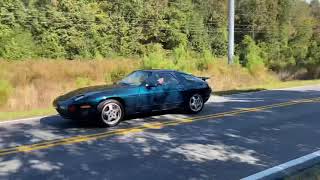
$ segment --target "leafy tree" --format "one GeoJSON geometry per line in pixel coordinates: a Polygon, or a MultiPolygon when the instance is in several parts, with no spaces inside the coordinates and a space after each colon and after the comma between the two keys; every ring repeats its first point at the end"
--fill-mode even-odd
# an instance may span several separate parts
{"type": "MultiPolygon", "coordinates": [[[[157,59],[171,58],[170,67],[187,70],[196,67],[200,70],[205,70],[212,57],[225,57],[227,53],[227,0],[129,0],[125,1],[117,0],[100,1],[90,0],[1,0],[0,4],[0,58],[16,59],[35,58],[97,59],[112,56],[135,56],[142,57],[148,63],[155,64],[157,59]]],[[[313,0],[309,3],[299,0],[242,0],[236,2],[236,18],[235,37],[238,48],[237,55],[241,63],[250,69],[259,64],[264,64],[270,69],[277,71],[292,69],[307,68],[311,75],[316,71],[310,68],[320,64],[317,60],[318,56],[316,52],[320,43],[320,4],[319,0],[313,0]]]]}
{"type": "Polygon", "coordinates": [[[260,48],[256,44],[253,39],[249,36],[245,36],[239,47],[239,55],[240,53],[239,59],[240,63],[244,66],[247,67],[250,72],[254,73],[258,70],[264,67],[264,61],[263,61],[261,53],[262,53],[260,48]]]}
{"type": "Polygon", "coordinates": [[[31,58],[36,56],[35,52],[36,52],[37,48],[33,41],[31,33],[19,29],[15,31],[8,28],[8,27],[4,26],[0,26],[0,57],[10,59],[31,58]]]}
{"type": "Polygon", "coordinates": [[[304,64],[308,70],[311,79],[312,78],[319,78],[320,76],[320,43],[315,41],[313,41],[310,46],[309,49],[306,61],[304,63],[306,64],[304,64]]]}

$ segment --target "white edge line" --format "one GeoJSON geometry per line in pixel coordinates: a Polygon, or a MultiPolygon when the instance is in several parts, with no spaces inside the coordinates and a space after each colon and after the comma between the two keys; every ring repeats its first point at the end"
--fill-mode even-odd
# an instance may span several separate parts
{"type": "Polygon", "coordinates": [[[299,165],[316,158],[319,157],[320,157],[320,150],[315,152],[304,156],[290,161],[274,167],[268,169],[257,173],[241,179],[242,180],[255,180],[265,178],[276,173],[278,173],[292,167],[299,165]]]}
{"type": "Polygon", "coordinates": [[[272,89],[273,90],[286,90],[295,89],[299,88],[297,89],[301,88],[305,88],[319,86],[320,84],[311,84],[309,85],[303,85],[305,86],[301,85],[303,86],[298,86],[286,88],[272,89]]]}

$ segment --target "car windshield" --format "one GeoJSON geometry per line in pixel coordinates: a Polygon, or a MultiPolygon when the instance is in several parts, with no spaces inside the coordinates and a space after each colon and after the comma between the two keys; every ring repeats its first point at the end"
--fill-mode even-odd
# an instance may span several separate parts
{"type": "Polygon", "coordinates": [[[120,81],[119,80],[119,84],[135,85],[138,86],[144,83],[148,78],[150,73],[143,71],[137,71],[135,72],[134,72],[130,74],[126,77],[120,81]]]}

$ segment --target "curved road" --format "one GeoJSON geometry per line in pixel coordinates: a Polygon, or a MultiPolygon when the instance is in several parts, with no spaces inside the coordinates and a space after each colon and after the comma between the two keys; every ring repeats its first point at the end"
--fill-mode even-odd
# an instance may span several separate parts
{"type": "Polygon", "coordinates": [[[188,180],[199,179],[220,179],[225,180],[240,179],[291,160],[319,150],[320,124],[320,85],[313,86],[235,95],[220,97],[212,96],[201,115],[189,116],[176,114],[160,115],[149,117],[136,117],[121,123],[118,127],[106,129],[83,123],[77,123],[62,119],[58,116],[47,117],[34,120],[0,124],[0,179],[104,179],[108,180],[129,179],[160,179],[188,180]]]}

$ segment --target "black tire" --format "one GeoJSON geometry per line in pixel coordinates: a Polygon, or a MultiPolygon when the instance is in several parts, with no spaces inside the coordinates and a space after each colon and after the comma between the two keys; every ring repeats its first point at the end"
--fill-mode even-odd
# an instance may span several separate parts
{"type": "Polygon", "coordinates": [[[191,95],[188,99],[185,106],[185,109],[187,113],[196,114],[202,111],[202,110],[204,106],[204,101],[202,96],[201,95],[196,93],[196,94],[191,95]],[[191,105],[192,102],[195,101],[196,99],[198,104],[199,103],[197,107],[194,106],[196,105],[191,105]]]}
{"type": "Polygon", "coordinates": [[[125,114],[124,113],[124,108],[122,104],[118,101],[113,99],[109,99],[102,102],[98,105],[99,119],[99,124],[104,127],[113,127],[118,125],[123,119],[125,114]],[[108,116],[106,111],[110,111],[108,116]],[[110,106],[114,107],[111,109],[110,106]],[[116,109],[112,109],[114,108],[118,108],[116,109]],[[119,109],[119,112],[115,112],[118,111],[119,109]],[[112,115],[112,118],[108,118],[111,117],[112,115]],[[116,118],[113,120],[111,119],[116,118]],[[112,110],[112,114],[111,112],[112,110]]]}

